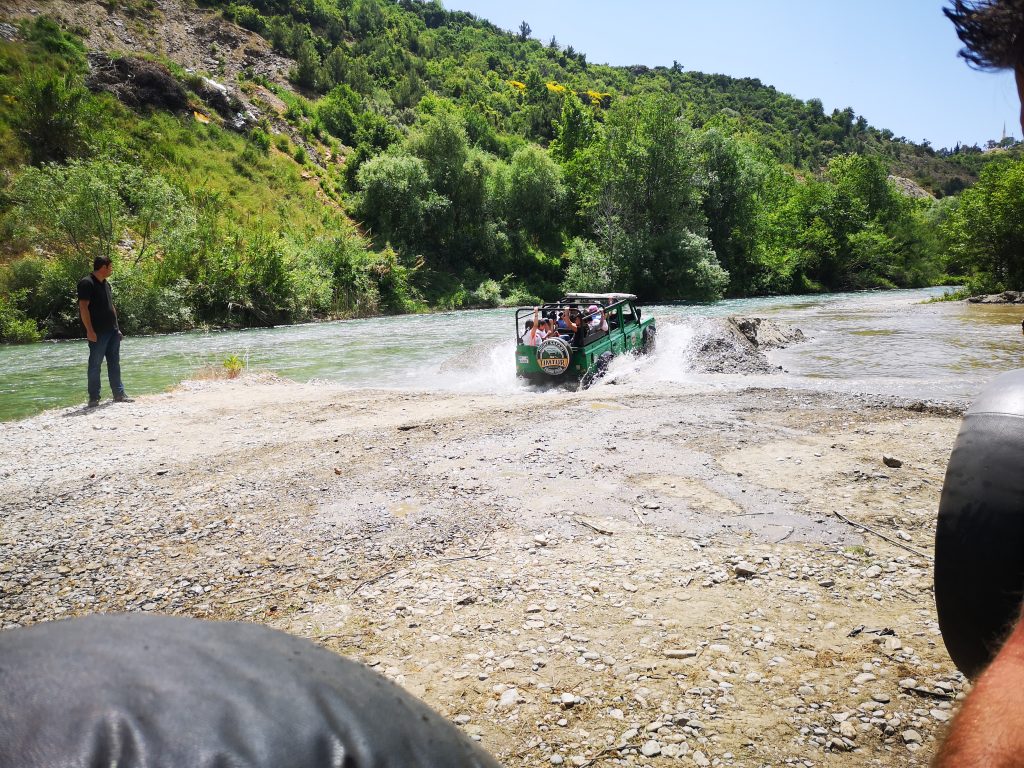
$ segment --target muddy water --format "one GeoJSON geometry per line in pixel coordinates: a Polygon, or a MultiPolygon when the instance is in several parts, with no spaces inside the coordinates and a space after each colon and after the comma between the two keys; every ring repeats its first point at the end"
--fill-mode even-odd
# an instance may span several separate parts
{"type": "MultiPolygon", "coordinates": [[[[614,382],[641,389],[652,386],[740,386],[757,383],[943,399],[970,398],[998,372],[1024,366],[1023,307],[921,302],[942,292],[940,288],[923,290],[735,300],[706,305],[681,305],[645,307],[645,312],[659,320],[659,346],[652,358],[616,361],[614,382]],[[765,316],[801,327],[810,341],[771,354],[772,361],[786,371],[772,376],[710,376],[693,374],[694,341],[705,318],[735,314],[765,316]]],[[[524,389],[513,373],[513,313],[507,309],[348,321],[235,332],[197,333],[125,339],[122,345],[122,375],[130,394],[160,392],[206,367],[218,368],[230,354],[239,357],[250,369],[269,370],[299,381],[322,380],[347,386],[500,393],[524,389]]],[[[84,402],[86,342],[73,341],[0,348],[0,421],[21,418],[48,408],[84,402]]],[[[104,380],[104,398],[110,393],[104,380]]]]}

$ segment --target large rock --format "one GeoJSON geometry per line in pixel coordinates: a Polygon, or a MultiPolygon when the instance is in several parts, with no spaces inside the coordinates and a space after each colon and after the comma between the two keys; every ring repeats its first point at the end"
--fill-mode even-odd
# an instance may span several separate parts
{"type": "Polygon", "coordinates": [[[973,296],[966,299],[970,303],[993,304],[1007,304],[1024,303],[1024,291],[1006,291],[996,294],[973,296]]]}
{"type": "Polygon", "coordinates": [[[774,321],[755,317],[733,317],[728,320],[755,348],[762,349],[782,348],[791,344],[805,341],[805,336],[800,329],[778,323],[774,321]]]}
{"type": "Polygon", "coordinates": [[[779,369],[770,363],[765,355],[764,350],[781,348],[806,339],[801,330],[761,318],[732,317],[723,319],[717,318],[708,319],[699,325],[696,343],[696,353],[691,360],[694,370],[699,372],[716,373],[765,374],[775,372],[779,369]]]}
{"type": "Polygon", "coordinates": [[[161,64],[130,56],[116,59],[101,53],[89,54],[90,71],[85,82],[91,90],[109,92],[126,105],[136,109],[147,106],[178,112],[188,109],[188,97],[184,88],[167,68],[161,64]]]}

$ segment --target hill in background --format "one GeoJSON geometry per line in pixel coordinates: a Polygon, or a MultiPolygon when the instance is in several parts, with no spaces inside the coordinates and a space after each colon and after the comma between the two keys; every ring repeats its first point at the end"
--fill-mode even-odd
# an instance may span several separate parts
{"type": "Polygon", "coordinates": [[[206,324],[267,324],[307,318],[530,301],[569,288],[627,287],[657,299],[923,284],[940,279],[945,268],[934,232],[949,208],[931,199],[968,188],[997,153],[971,148],[937,152],[870,126],[850,108],[826,115],[819,100],[800,101],[758,81],[685,71],[682,67],[613,67],[590,63],[584,52],[499,29],[474,15],[412,0],[214,2],[201,9],[170,0],[109,3],[14,0],[0,29],[0,166],[4,170],[2,316],[8,317],[7,339],[35,327],[52,336],[75,332],[75,316],[63,286],[98,253],[121,254],[124,314],[143,331],[206,324]],[[84,202],[101,185],[106,214],[90,221],[84,202]],[[140,199],[140,177],[153,189],[140,199]]]}

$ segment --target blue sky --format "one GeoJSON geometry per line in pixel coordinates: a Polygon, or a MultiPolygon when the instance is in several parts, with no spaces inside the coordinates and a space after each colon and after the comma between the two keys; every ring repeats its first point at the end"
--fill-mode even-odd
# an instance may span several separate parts
{"type": "Polygon", "coordinates": [[[571,45],[597,63],[667,65],[677,59],[686,69],[742,77],[754,77],[800,99],[821,98],[827,110],[849,106],[875,126],[915,141],[929,140],[935,148],[1000,138],[1005,122],[1007,134],[1021,138],[1016,90],[1011,73],[983,73],[972,70],[956,54],[960,46],[952,26],[942,14],[941,0],[704,0],[635,0],[628,2],[605,0],[522,0],[512,3],[495,0],[446,0],[445,8],[469,11],[506,29],[517,29],[523,19],[532,27],[532,37],[546,42],[554,35],[562,46],[571,45]]]}

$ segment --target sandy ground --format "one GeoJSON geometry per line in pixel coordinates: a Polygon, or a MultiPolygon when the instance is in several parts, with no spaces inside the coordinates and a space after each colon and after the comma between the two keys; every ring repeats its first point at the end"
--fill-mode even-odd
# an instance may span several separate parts
{"type": "Polygon", "coordinates": [[[608,385],[585,392],[502,397],[382,392],[246,378],[237,381],[195,383],[129,404],[53,411],[0,427],[0,626],[9,627],[93,612],[146,611],[261,622],[295,633],[370,664],[449,716],[506,765],[926,765],[964,686],[943,648],[934,610],[930,553],[944,468],[959,422],[958,414],[906,404],[778,389],[707,392],[684,388],[645,393],[608,385]],[[908,550],[850,526],[836,512],[903,542],[908,550]],[[899,470],[883,465],[883,453],[903,460],[899,470]]]}

